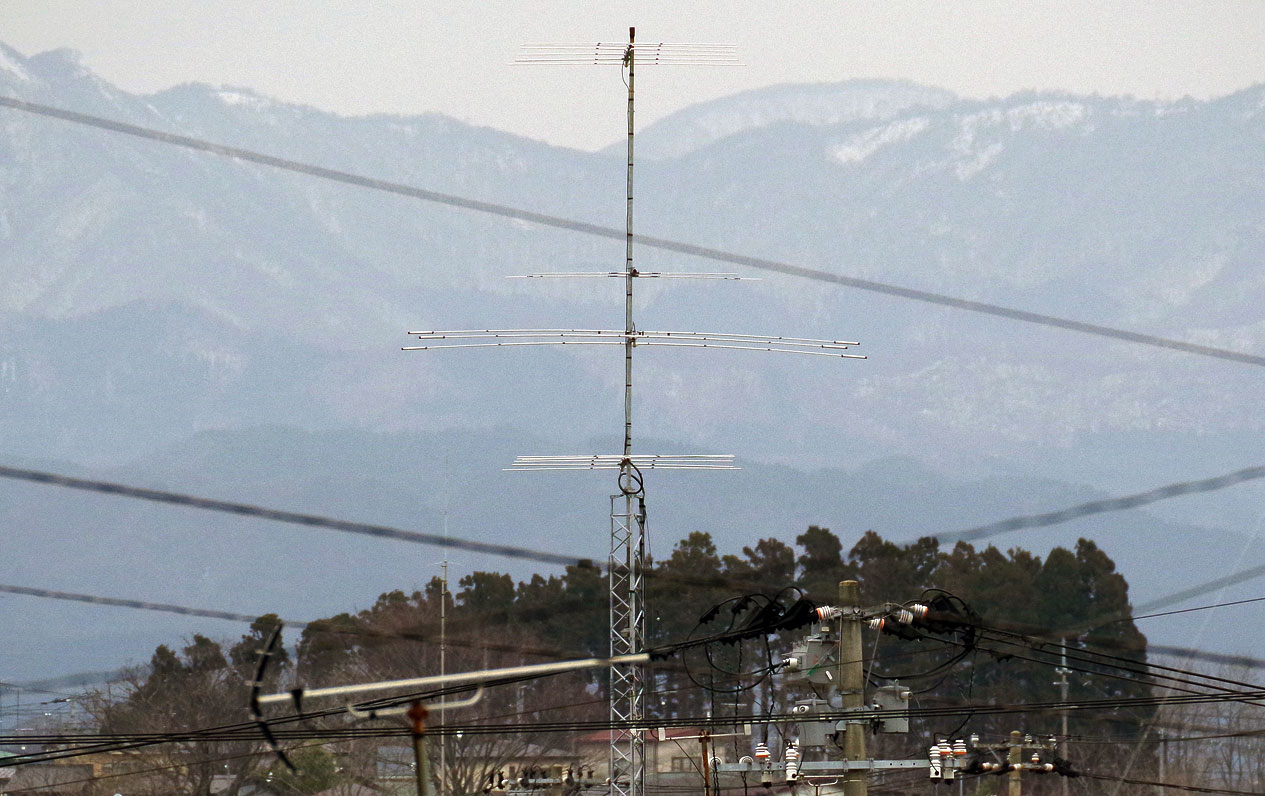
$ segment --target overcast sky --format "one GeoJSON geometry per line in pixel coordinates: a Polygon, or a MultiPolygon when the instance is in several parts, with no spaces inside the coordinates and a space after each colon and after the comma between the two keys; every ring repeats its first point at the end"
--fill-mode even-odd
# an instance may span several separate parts
{"type": "Polygon", "coordinates": [[[1265,0],[1065,0],[1041,2],[905,2],[693,0],[686,2],[419,2],[415,0],[0,0],[0,39],[27,55],[64,46],[79,50],[87,66],[123,89],[148,93],[190,80],[247,87],[267,95],[347,114],[437,112],[568,146],[596,148],[619,140],[625,121],[618,101],[624,89],[615,68],[510,66],[520,43],[626,41],[628,25],[637,25],[639,41],[737,43],[744,67],[663,67],[638,73],[639,125],[696,102],[776,83],[841,81],[856,78],[904,78],[974,97],[999,96],[1030,88],[1161,98],[1218,96],[1265,80],[1265,0]]]}

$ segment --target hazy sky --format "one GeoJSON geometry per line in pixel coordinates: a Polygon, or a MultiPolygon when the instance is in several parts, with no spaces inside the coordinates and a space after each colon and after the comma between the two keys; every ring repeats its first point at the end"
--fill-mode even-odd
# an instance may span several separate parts
{"type": "Polygon", "coordinates": [[[80,50],[87,66],[128,91],[150,92],[189,80],[249,87],[267,95],[347,114],[438,112],[557,143],[591,149],[619,140],[624,122],[619,101],[623,88],[615,68],[509,66],[521,43],[625,41],[629,24],[638,26],[638,41],[735,42],[745,67],[664,67],[639,73],[639,122],[646,123],[694,102],[777,83],[896,77],[947,88],[969,97],[988,97],[1030,88],[1167,98],[1217,96],[1265,80],[1265,0],[1098,0],[901,2],[694,0],[690,2],[424,2],[399,0],[0,0],[0,39],[27,55],[61,46],[80,50]]]}

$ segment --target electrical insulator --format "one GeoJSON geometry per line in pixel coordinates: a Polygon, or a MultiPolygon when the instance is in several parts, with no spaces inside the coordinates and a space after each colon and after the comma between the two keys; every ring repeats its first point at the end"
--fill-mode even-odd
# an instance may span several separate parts
{"type": "Polygon", "coordinates": [[[906,625],[912,624],[914,617],[913,613],[906,609],[900,609],[894,613],[893,617],[899,624],[906,625]]]}
{"type": "Polygon", "coordinates": [[[750,765],[754,763],[754,758],[751,756],[742,756],[738,762],[744,765],[750,765]]]}
{"type": "Polygon", "coordinates": [[[924,604],[916,603],[909,606],[908,610],[912,613],[915,618],[920,619],[925,618],[929,611],[929,606],[924,604]]]}
{"type": "Polygon", "coordinates": [[[819,606],[815,612],[820,620],[825,621],[839,617],[842,613],[842,608],[831,606],[819,606]]]}
{"type": "Polygon", "coordinates": [[[873,617],[867,623],[869,628],[873,630],[880,631],[884,628],[885,621],[884,617],[873,617]]]}
{"type": "Polygon", "coordinates": [[[972,747],[978,745],[980,738],[978,734],[972,733],[969,737],[969,741],[972,747]]]}
{"type": "Polygon", "coordinates": [[[947,739],[941,739],[937,745],[937,750],[942,762],[942,775],[944,780],[952,780],[954,776],[954,770],[955,762],[952,757],[953,753],[952,747],[947,739]]]}
{"type": "Polygon", "coordinates": [[[783,667],[786,671],[793,672],[799,672],[802,666],[802,662],[800,658],[796,657],[785,657],[782,662],[783,667]]]}
{"type": "Polygon", "coordinates": [[[757,760],[764,761],[768,760],[770,757],[770,753],[766,743],[761,742],[756,745],[754,752],[754,756],[757,760]]]}
{"type": "Polygon", "coordinates": [[[1040,764],[1040,756],[1038,752],[1034,752],[1031,757],[1031,762],[1034,764],[1040,764]]]}
{"type": "Polygon", "coordinates": [[[785,770],[785,774],[787,782],[792,782],[797,779],[799,770],[800,753],[797,747],[793,744],[788,746],[784,754],[785,770]]]}
{"type": "Polygon", "coordinates": [[[959,739],[955,741],[954,740],[952,750],[954,756],[959,758],[967,756],[967,750],[965,742],[959,739]]]}
{"type": "Polygon", "coordinates": [[[929,776],[932,781],[939,781],[943,779],[943,766],[939,752],[939,746],[933,743],[929,748],[928,761],[929,759],[929,776]]]}
{"type": "Polygon", "coordinates": [[[810,705],[804,704],[796,705],[791,710],[792,714],[805,714],[810,712],[812,708],[810,705]]]}

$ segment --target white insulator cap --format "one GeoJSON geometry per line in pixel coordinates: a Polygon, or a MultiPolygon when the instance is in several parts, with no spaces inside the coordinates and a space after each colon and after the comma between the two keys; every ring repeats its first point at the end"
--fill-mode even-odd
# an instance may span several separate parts
{"type": "Polygon", "coordinates": [[[798,776],[800,756],[800,752],[794,744],[788,746],[784,754],[785,774],[787,781],[794,781],[798,776]]]}
{"type": "Polygon", "coordinates": [[[770,753],[767,744],[761,742],[756,745],[754,752],[755,758],[759,760],[766,760],[770,758],[770,753]]]}
{"type": "Polygon", "coordinates": [[[868,622],[869,629],[880,630],[884,627],[885,621],[885,617],[873,617],[868,622]]]}

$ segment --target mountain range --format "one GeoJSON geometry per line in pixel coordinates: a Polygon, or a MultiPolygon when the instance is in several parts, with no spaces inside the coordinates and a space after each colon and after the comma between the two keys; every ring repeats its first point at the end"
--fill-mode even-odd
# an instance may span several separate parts
{"type": "MultiPolygon", "coordinates": [[[[611,477],[501,473],[514,454],[615,452],[621,420],[622,364],[606,351],[399,351],[410,328],[622,328],[622,286],[615,280],[509,280],[513,274],[622,268],[622,242],[355,187],[0,108],[0,428],[5,462],[369,521],[604,557],[611,477]]],[[[637,228],[640,233],[894,285],[1261,355],[1265,342],[1265,85],[1210,101],[1162,101],[1041,93],[978,101],[906,82],[771,87],[690,107],[638,132],[637,228]]],[[[869,527],[900,541],[1262,464],[1261,369],[642,248],[636,254],[642,270],[736,270],[761,282],[641,282],[638,327],[861,340],[864,362],[719,351],[641,351],[636,363],[634,446],[642,452],[735,453],[741,473],[652,477],[654,549],[662,554],[690,530],[709,530],[727,552],[772,534],[788,542],[810,523],[832,526],[847,543],[869,527]]],[[[125,93],[94,75],[68,50],[26,56],[0,44],[0,95],[416,187],[618,229],[624,220],[623,147],[578,153],[436,115],[347,118],[233,88],[186,84],[147,97],[125,93]]],[[[4,583],[307,619],[370,604],[378,592],[425,583],[443,554],[184,511],[0,483],[0,511],[12,540],[0,576],[4,583]]],[[[1259,562],[1260,482],[995,539],[1043,553],[1088,534],[1115,558],[1141,603],[1259,562]]],[[[183,633],[235,633],[231,625],[10,597],[0,625],[15,642],[0,665],[3,680],[119,664],[183,633]]],[[[1265,655],[1253,639],[1193,638],[1187,622],[1142,627],[1162,642],[1265,655]]],[[[525,578],[530,565],[454,555],[457,569],[500,568],[525,578]]]]}

